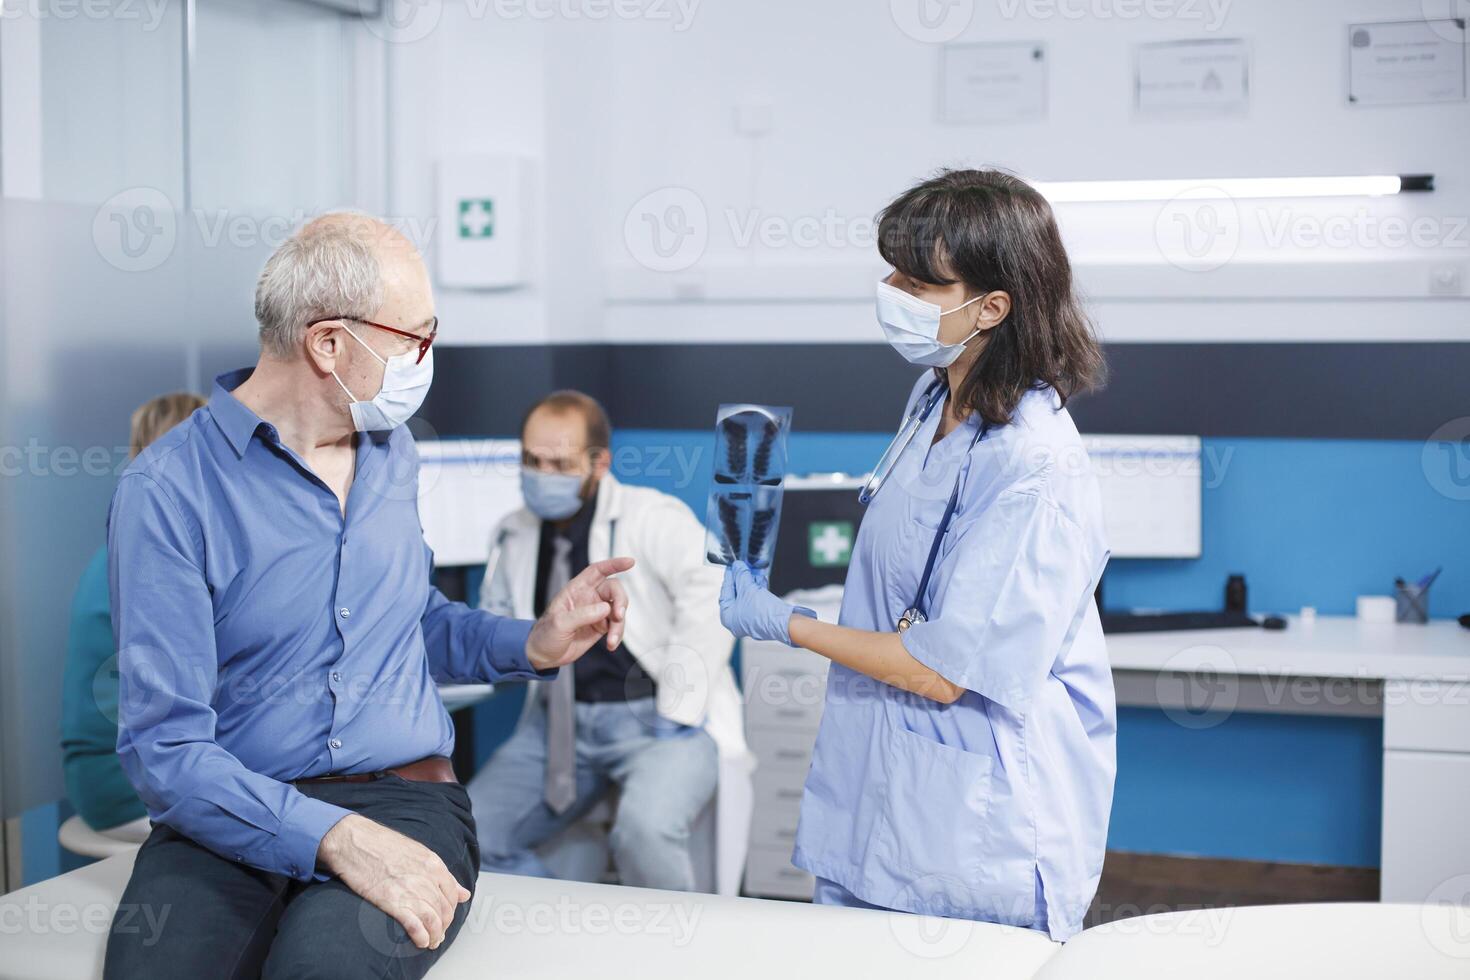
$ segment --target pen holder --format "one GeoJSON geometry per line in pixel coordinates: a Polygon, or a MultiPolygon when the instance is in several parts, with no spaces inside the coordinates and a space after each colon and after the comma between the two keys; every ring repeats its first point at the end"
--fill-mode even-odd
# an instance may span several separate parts
{"type": "Polygon", "coordinates": [[[1395,588],[1396,611],[1396,621],[1400,623],[1425,624],[1429,621],[1428,608],[1428,588],[1409,584],[1399,584],[1395,588]]]}

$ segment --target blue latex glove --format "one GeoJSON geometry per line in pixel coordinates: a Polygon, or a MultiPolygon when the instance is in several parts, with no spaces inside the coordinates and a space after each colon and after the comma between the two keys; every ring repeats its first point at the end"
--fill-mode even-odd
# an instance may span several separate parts
{"type": "Polygon", "coordinates": [[[736,637],[780,642],[790,646],[789,621],[794,613],[816,618],[815,612],[808,608],[792,605],[774,596],[768,589],[765,573],[753,571],[746,562],[738,561],[727,567],[720,595],[721,623],[736,637]]]}

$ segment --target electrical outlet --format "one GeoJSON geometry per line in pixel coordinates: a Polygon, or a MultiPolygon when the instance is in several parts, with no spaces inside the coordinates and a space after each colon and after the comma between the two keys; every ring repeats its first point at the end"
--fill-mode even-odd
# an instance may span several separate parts
{"type": "Polygon", "coordinates": [[[1458,265],[1446,265],[1430,269],[1429,294],[1435,296],[1460,296],[1464,294],[1464,272],[1462,267],[1458,265]]]}
{"type": "Polygon", "coordinates": [[[749,137],[760,137],[769,134],[773,126],[773,109],[771,104],[750,102],[737,105],[735,112],[735,127],[738,135],[749,137]]]}

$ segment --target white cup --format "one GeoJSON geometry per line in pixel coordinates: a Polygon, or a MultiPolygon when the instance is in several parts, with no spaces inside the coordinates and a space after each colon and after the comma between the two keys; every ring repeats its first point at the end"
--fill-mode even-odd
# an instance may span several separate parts
{"type": "Polygon", "coordinates": [[[1396,603],[1394,598],[1390,596],[1358,596],[1357,601],[1357,617],[1360,622],[1376,624],[1391,624],[1395,622],[1396,616],[1396,603]]]}

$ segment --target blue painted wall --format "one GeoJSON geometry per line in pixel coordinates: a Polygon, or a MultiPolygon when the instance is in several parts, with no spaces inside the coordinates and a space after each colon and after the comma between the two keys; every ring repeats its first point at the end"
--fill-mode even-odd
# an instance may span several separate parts
{"type": "MultiPolygon", "coordinates": [[[[1208,439],[1204,441],[1203,556],[1196,560],[1117,560],[1110,565],[1107,588],[1109,606],[1172,609],[1219,608],[1227,575],[1238,571],[1247,575],[1253,610],[1294,612],[1308,604],[1329,615],[1351,615],[1359,594],[1390,594],[1395,576],[1416,578],[1443,564],[1445,571],[1431,592],[1431,615],[1445,619],[1470,611],[1470,505],[1439,493],[1424,470],[1422,442],[1246,439],[1208,439]]],[[[713,438],[707,431],[635,430],[614,435],[614,473],[629,482],[653,486],[679,496],[702,514],[712,464],[713,438]]],[[[790,443],[791,472],[866,471],[887,445],[889,434],[828,434],[795,432],[790,443]]]]}
{"type": "Polygon", "coordinates": [[[1381,829],[1382,723],[1376,719],[1328,718],[1234,713],[1213,727],[1183,729],[1157,709],[1123,708],[1119,709],[1118,772],[1108,843],[1112,850],[1371,867],[1378,866],[1381,829]]]}
{"type": "MultiPolygon", "coordinates": [[[[1470,610],[1470,505],[1437,492],[1423,468],[1421,443],[1239,439],[1211,439],[1204,445],[1203,558],[1187,561],[1115,561],[1107,585],[1110,605],[1180,609],[1217,607],[1227,574],[1242,571],[1249,579],[1253,610],[1292,611],[1313,604],[1324,614],[1351,614],[1357,594],[1388,592],[1395,575],[1416,576],[1442,564],[1446,568],[1431,597],[1431,614],[1447,618],[1470,610]]],[[[1253,859],[1377,866],[1379,843],[1381,726],[1377,721],[1238,715],[1205,730],[1182,730],[1158,710],[1120,710],[1119,773],[1109,844],[1117,849],[1253,859]]],[[[704,430],[627,430],[614,436],[614,469],[621,479],[674,493],[701,512],[712,464],[713,437],[704,430]]],[[[881,454],[889,435],[795,433],[790,446],[792,472],[865,471],[881,454]]],[[[54,831],[63,811],[51,805],[25,815],[25,878],[32,882],[63,869],[54,831]]],[[[507,737],[519,712],[523,692],[509,688],[476,710],[476,751],[482,761],[507,737]]]]}
{"type": "MultiPolygon", "coordinates": [[[[1311,604],[1324,614],[1352,614],[1357,594],[1390,592],[1395,575],[1416,577],[1443,564],[1445,570],[1431,596],[1431,614],[1447,618],[1470,610],[1470,505],[1437,492],[1423,466],[1421,443],[1366,441],[1211,439],[1204,442],[1203,558],[1184,561],[1116,560],[1109,568],[1107,590],[1110,606],[1172,609],[1219,608],[1227,574],[1246,573],[1254,611],[1294,611],[1311,604]]],[[[1120,710],[1119,773],[1109,844],[1119,850],[1376,867],[1380,838],[1382,726],[1379,721],[1237,714],[1206,730],[1182,730],[1157,709],[1120,710]]],[[[654,486],[679,496],[701,513],[714,452],[711,433],[692,430],[631,430],[615,434],[614,471],[625,481],[654,486]]],[[[791,472],[864,471],[880,456],[889,435],[795,433],[790,444],[791,472]]],[[[504,731],[505,721],[495,708],[492,724],[504,731]]]]}

